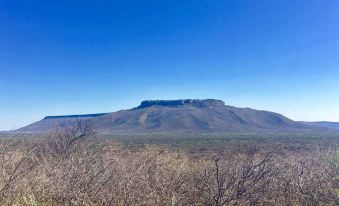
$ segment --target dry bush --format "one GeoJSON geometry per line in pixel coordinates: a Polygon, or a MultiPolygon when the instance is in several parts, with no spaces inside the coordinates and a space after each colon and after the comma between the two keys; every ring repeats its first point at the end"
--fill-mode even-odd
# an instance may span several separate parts
{"type": "Polygon", "coordinates": [[[265,152],[260,149],[252,147],[236,148],[227,150],[217,155],[206,155],[195,159],[190,157],[184,152],[176,152],[154,146],[150,146],[136,150],[124,149],[112,141],[96,141],[92,138],[95,134],[93,130],[82,122],[77,122],[71,126],[51,135],[47,138],[36,140],[26,143],[11,139],[1,139],[0,144],[0,205],[139,205],[148,206],[159,205],[163,206],[178,205],[211,205],[215,206],[230,205],[332,205],[338,204],[338,197],[335,192],[338,169],[337,162],[332,161],[335,155],[331,150],[319,151],[281,152],[277,153],[265,152]]]}
{"type": "Polygon", "coordinates": [[[14,139],[1,139],[0,144],[0,200],[2,205],[9,205],[13,203],[17,196],[23,196],[25,191],[27,177],[32,173],[36,164],[33,157],[34,150],[27,150],[23,147],[18,147],[18,141],[14,139]]]}
{"type": "Polygon", "coordinates": [[[217,206],[247,204],[253,205],[261,201],[268,189],[270,178],[274,173],[271,165],[271,154],[261,155],[253,153],[241,154],[234,154],[234,153],[223,157],[219,157],[214,160],[214,162],[209,161],[200,163],[199,165],[204,165],[204,170],[198,168],[196,174],[194,174],[194,186],[197,192],[195,196],[200,198],[199,199],[198,205],[213,205],[217,206]]]}
{"type": "Polygon", "coordinates": [[[338,196],[334,193],[335,185],[335,180],[339,172],[337,165],[331,164],[328,160],[331,154],[324,155],[320,152],[315,150],[311,152],[290,153],[276,157],[275,166],[279,174],[272,178],[272,183],[270,187],[270,202],[274,205],[330,205],[335,203],[338,204],[338,196]]]}

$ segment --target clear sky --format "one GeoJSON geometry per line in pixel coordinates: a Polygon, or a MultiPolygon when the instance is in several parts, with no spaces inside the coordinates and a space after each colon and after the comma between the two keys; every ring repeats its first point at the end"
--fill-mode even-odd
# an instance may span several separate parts
{"type": "Polygon", "coordinates": [[[295,120],[320,120],[339,121],[339,0],[333,0],[199,0],[154,0],[118,1],[60,0],[56,1],[36,0],[0,0],[0,130],[14,129],[40,119],[47,115],[57,115],[107,112],[130,108],[138,105],[141,100],[148,99],[210,98],[222,99],[230,105],[275,111],[295,120]]]}

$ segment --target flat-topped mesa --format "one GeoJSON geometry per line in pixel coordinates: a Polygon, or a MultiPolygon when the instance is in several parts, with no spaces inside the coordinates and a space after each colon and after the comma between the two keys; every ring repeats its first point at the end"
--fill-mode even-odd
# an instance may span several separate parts
{"type": "Polygon", "coordinates": [[[94,117],[101,116],[109,113],[97,113],[95,114],[88,114],[72,115],[68,115],[52,116],[45,116],[44,120],[45,119],[52,119],[67,118],[85,118],[94,117]]]}
{"type": "Polygon", "coordinates": [[[172,107],[188,105],[200,107],[211,106],[224,106],[225,104],[224,102],[220,100],[210,99],[183,99],[179,100],[146,100],[141,102],[140,106],[136,107],[138,108],[142,108],[154,106],[165,106],[172,107]]]}

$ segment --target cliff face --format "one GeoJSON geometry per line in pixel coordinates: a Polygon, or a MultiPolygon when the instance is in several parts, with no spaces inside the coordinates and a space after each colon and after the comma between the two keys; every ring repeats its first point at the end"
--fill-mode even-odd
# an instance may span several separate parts
{"type": "Polygon", "coordinates": [[[224,102],[220,100],[210,99],[183,99],[181,100],[150,100],[142,101],[140,105],[141,106],[136,107],[140,109],[153,106],[166,106],[171,107],[182,106],[186,105],[199,107],[208,106],[224,106],[225,104],[224,102]]]}

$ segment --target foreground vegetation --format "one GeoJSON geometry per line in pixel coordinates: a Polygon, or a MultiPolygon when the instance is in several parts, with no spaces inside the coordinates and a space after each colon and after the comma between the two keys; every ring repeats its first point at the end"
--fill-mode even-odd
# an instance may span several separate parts
{"type": "MultiPolygon", "coordinates": [[[[97,141],[91,128],[79,122],[69,127],[43,138],[26,139],[12,138],[4,138],[0,140],[0,205],[153,205],[209,205],[213,206],[232,205],[339,205],[338,196],[339,156],[337,149],[337,142],[331,139],[331,144],[310,143],[290,149],[289,144],[250,144],[246,142],[234,144],[226,144],[231,146],[218,148],[205,153],[186,150],[179,150],[160,144],[127,147],[125,143],[109,139],[97,141]]],[[[223,143],[218,140],[215,145],[223,143]]]]}

